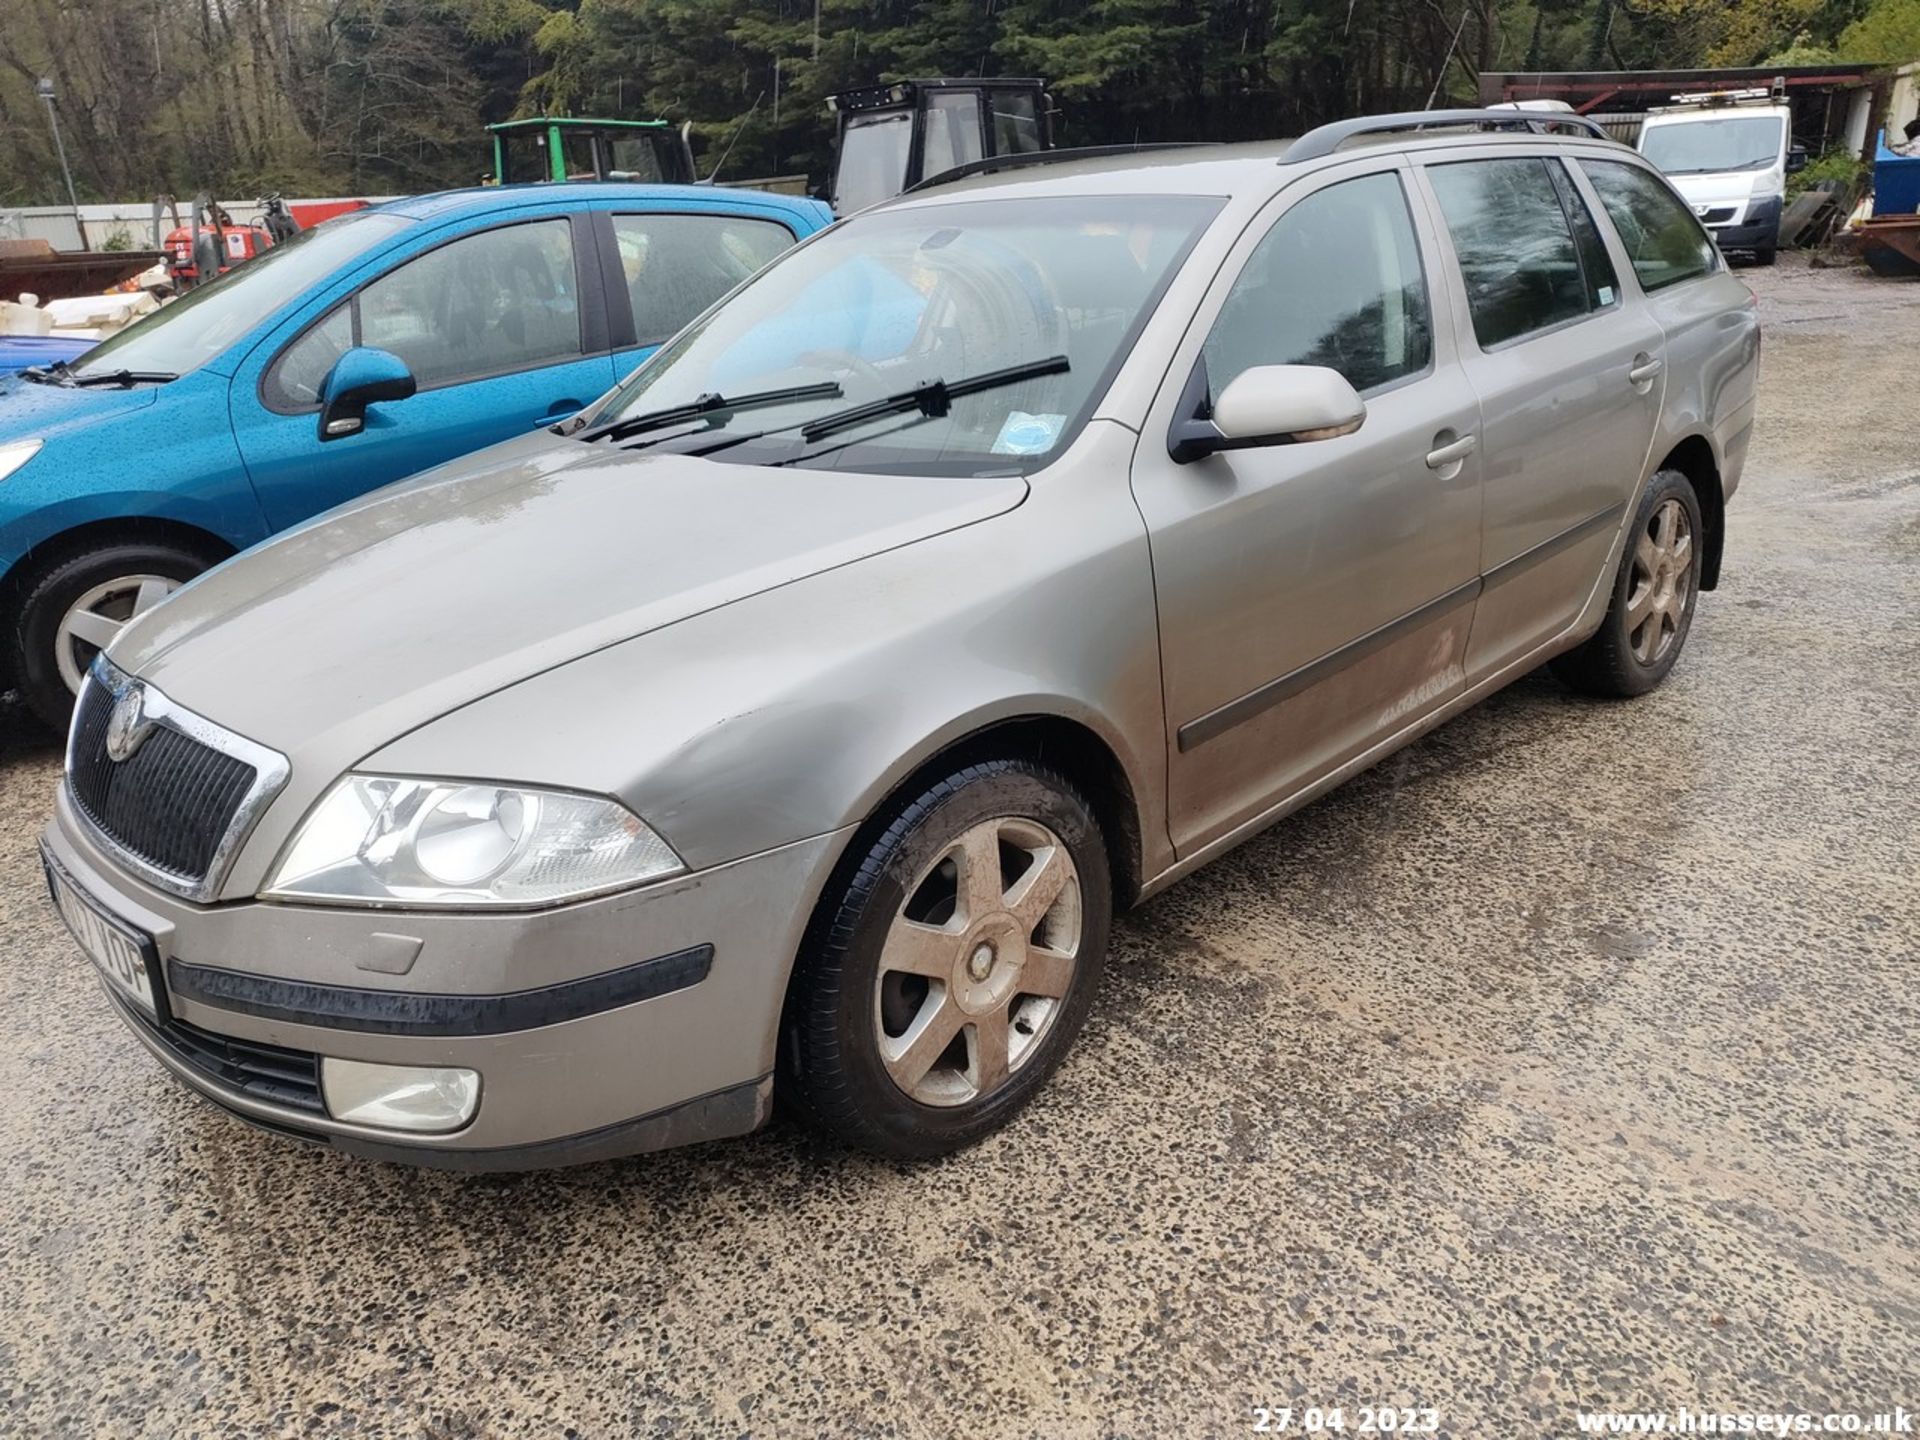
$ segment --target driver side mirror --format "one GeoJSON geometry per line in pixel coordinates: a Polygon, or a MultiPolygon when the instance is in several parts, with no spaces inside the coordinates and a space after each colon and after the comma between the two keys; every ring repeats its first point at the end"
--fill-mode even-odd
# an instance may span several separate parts
{"type": "Polygon", "coordinates": [[[344,438],[361,432],[365,427],[365,411],[370,404],[407,399],[416,393],[416,380],[405,362],[391,352],[371,347],[353,347],[342,354],[330,371],[322,389],[322,402],[317,435],[322,442],[344,438]]]}
{"type": "Polygon", "coordinates": [[[1796,145],[1790,147],[1785,163],[1785,172],[1789,174],[1797,172],[1805,168],[1808,163],[1808,152],[1806,147],[1796,145]]]}
{"type": "Polygon", "coordinates": [[[1327,367],[1302,365],[1254,366],[1240,373],[1227,386],[1214,405],[1212,419],[1191,418],[1177,423],[1170,438],[1169,453],[1175,463],[1185,464],[1216,452],[1324,440],[1352,433],[1363,425],[1367,412],[1364,402],[1343,375],[1327,367]]]}

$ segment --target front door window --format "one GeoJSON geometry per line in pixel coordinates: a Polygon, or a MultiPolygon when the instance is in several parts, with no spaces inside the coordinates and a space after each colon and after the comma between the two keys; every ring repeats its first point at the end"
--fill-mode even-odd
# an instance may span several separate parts
{"type": "Polygon", "coordinates": [[[1247,368],[1267,365],[1316,365],[1336,369],[1362,394],[1426,370],[1432,359],[1432,334],[1427,289],[1412,222],[1398,176],[1381,173],[1331,186],[1295,204],[1268,232],[1233,285],[1204,349],[1211,400],[1216,400],[1229,382],[1247,368]]]}

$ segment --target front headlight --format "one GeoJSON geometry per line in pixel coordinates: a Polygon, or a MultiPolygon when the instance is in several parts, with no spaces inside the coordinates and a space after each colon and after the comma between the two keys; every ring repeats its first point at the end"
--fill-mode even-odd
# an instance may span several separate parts
{"type": "Polygon", "coordinates": [[[569,792],[474,782],[440,781],[371,775],[347,775],[328,792],[302,824],[261,894],[274,898],[437,907],[538,906],[608,891],[677,873],[684,866],[671,847],[638,818],[612,800],[569,792]]]}
{"type": "Polygon", "coordinates": [[[42,448],[43,440],[33,439],[0,445],[0,480],[5,480],[26,463],[42,448]]]}

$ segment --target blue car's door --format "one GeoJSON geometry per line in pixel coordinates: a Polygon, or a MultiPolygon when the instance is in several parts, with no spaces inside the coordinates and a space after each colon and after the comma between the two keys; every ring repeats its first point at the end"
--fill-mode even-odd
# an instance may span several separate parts
{"type": "Polygon", "coordinates": [[[231,397],[235,434],[269,527],[276,530],[379,486],[517,435],[578,409],[606,390],[614,380],[602,272],[594,235],[585,215],[548,211],[500,216],[453,231],[361,284],[321,313],[275,337],[237,374],[231,397]],[[412,398],[371,406],[361,433],[323,442],[319,437],[319,394],[338,356],[354,345],[390,350],[409,366],[418,386],[412,398]]]}

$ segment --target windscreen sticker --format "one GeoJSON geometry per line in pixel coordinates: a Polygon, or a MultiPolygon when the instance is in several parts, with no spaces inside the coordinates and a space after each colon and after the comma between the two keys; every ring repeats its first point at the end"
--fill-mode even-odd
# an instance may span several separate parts
{"type": "Polygon", "coordinates": [[[1612,286],[1604,286],[1599,288],[1598,295],[1599,304],[1603,306],[1610,305],[1614,299],[1614,291],[1612,286]]]}
{"type": "Polygon", "coordinates": [[[1051,449],[1065,424],[1066,416],[1057,414],[1034,414],[1016,410],[1009,413],[992,447],[992,452],[998,454],[1028,455],[1041,454],[1051,449]]]}

